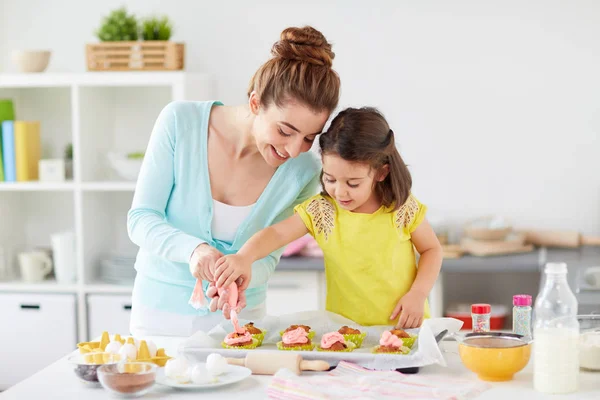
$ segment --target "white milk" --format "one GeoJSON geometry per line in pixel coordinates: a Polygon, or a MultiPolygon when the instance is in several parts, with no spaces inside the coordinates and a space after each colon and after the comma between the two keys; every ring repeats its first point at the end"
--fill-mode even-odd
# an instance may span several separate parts
{"type": "Polygon", "coordinates": [[[547,328],[534,330],[533,354],[534,378],[534,389],[542,393],[555,394],[571,393],[577,391],[578,387],[579,363],[579,332],[565,328],[547,328]]]}

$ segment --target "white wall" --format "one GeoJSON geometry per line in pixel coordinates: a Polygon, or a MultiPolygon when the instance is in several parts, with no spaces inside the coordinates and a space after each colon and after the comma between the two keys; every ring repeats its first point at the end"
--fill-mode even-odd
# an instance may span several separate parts
{"type": "Polygon", "coordinates": [[[409,1],[202,1],[114,0],[92,1],[70,0],[1,0],[0,5],[0,68],[10,72],[9,51],[21,48],[51,48],[54,52],[49,71],[84,71],[84,44],[94,40],[93,32],[103,15],[124,3],[137,14],[166,13],[175,21],[176,31],[174,38],[187,43],[187,69],[216,75],[219,98],[228,103],[244,102],[246,85],[254,70],[268,57],[270,47],[285,26],[311,24],[321,30],[334,45],[334,64],[343,81],[342,105],[370,105],[381,107],[397,134],[401,152],[413,171],[416,195],[430,206],[432,215],[448,218],[454,222],[484,214],[499,213],[511,218],[517,226],[575,229],[600,234],[600,27],[600,1],[528,1],[524,0],[470,1],[417,0],[409,1]]]}

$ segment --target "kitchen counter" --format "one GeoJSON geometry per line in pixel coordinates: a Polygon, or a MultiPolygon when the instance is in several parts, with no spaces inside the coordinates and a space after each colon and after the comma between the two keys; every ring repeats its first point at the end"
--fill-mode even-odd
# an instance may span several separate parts
{"type": "MultiPolygon", "coordinates": [[[[563,261],[572,266],[585,266],[600,265],[600,247],[585,246],[578,249],[548,249],[542,248],[526,253],[481,257],[468,255],[455,259],[444,259],[442,269],[446,272],[534,272],[541,271],[541,267],[548,261],[563,261]]],[[[323,259],[316,257],[296,257],[282,257],[276,270],[296,271],[301,270],[320,271],[324,269],[323,259]]]]}
{"type": "MultiPolygon", "coordinates": [[[[107,399],[114,398],[102,388],[89,388],[78,380],[72,370],[73,366],[67,362],[67,355],[41,371],[0,394],[0,400],[37,398],[84,399],[107,399]]],[[[477,398],[482,400],[519,399],[537,400],[548,399],[556,400],[569,399],[583,400],[600,398],[600,373],[582,372],[580,376],[580,391],[572,395],[552,396],[535,392],[532,388],[532,362],[526,368],[515,376],[513,381],[490,384],[491,388],[477,398]]],[[[221,388],[201,391],[176,391],[167,387],[156,385],[151,392],[143,397],[148,399],[163,398],[176,399],[197,398],[199,394],[205,399],[243,398],[247,400],[262,399],[266,398],[266,389],[271,379],[271,376],[253,376],[239,383],[221,388]]],[[[446,378],[477,379],[475,375],[466,369],[461,363],[458,355],[456,341],[443,341],[441,346],[449,367],[429,366],[421,369],[420,374],[430,376],[432,380],[437,376],[446,378]]],[[[158,345],[165,348],[168,354],[174,354],[181,339],[161,337],[163,338],[152,338],[158,345]]]]}

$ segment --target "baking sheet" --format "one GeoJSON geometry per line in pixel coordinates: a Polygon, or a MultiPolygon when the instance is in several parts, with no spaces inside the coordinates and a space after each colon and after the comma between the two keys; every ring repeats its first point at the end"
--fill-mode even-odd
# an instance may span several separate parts
{"type": "Polygon", "coordinates": [[[449,334],[459,331],[463,323],[457,319],[449,318],[427,319],[419,329],[407,329],[408,333],[419,335],[410,353],[406,355],[384,354],[375,354],[371,353],[372,348],[378,344],[381,333],[385,330],[389,330],[391,326],[377,326],[363,327],[339,315],[324,311],[312,311],[285,315],[277,317],[268,316],[260,320],[250,321],[240,319],[240,326],[252,321],[258,329],[267,330],[263,345],[255,349],[247,350],[240,350],[222,349],[221,344],[224,337],[234,329],[231,323],[228,319],[208,332],[199,331],[181,343],[178,351],[185,356],[199,362],[204,361],[209,354],[217,353],[226,357],[243,358],[249,352],[281,351],[276,348],[276,343],[282,339],[279,332],[294,324],[301,324],[310,326],[316,333],[313,343],[318,344],[323,334],[337,330],[344,325],[359,329],[363,332],[367,332],[362,347],[351,352],[343,352],[297,351],[305,360],[324,360],[329,362],[331,366],[335,366],[341,361],[349,361],[370,369],[385,370],[400,368],[418,367],[435,364],[446,365],[444,357],[435,340],[435,335],[447,328],[449,334]]]}

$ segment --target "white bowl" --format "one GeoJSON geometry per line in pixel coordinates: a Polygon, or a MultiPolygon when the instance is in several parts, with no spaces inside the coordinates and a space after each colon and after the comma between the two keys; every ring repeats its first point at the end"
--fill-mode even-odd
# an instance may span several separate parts
{"type": "Polygon", "coordinates": [[[134,181],[137,180],[142,163],[143,159],[139,158],[128,158],[127,154],[117,153],[110,153],[107,155],[110,165],[120,177],[126,180],[134,181]]]}
{"type": "Polygon", "coordinates": [[[12,61],[20,72],[32,73],[39,72],[43,72],[47,67],[49,63],[51,52],[46,50],[33,50],[29,51],[26,50],[22,51],[12,51],[12,61]]]}

